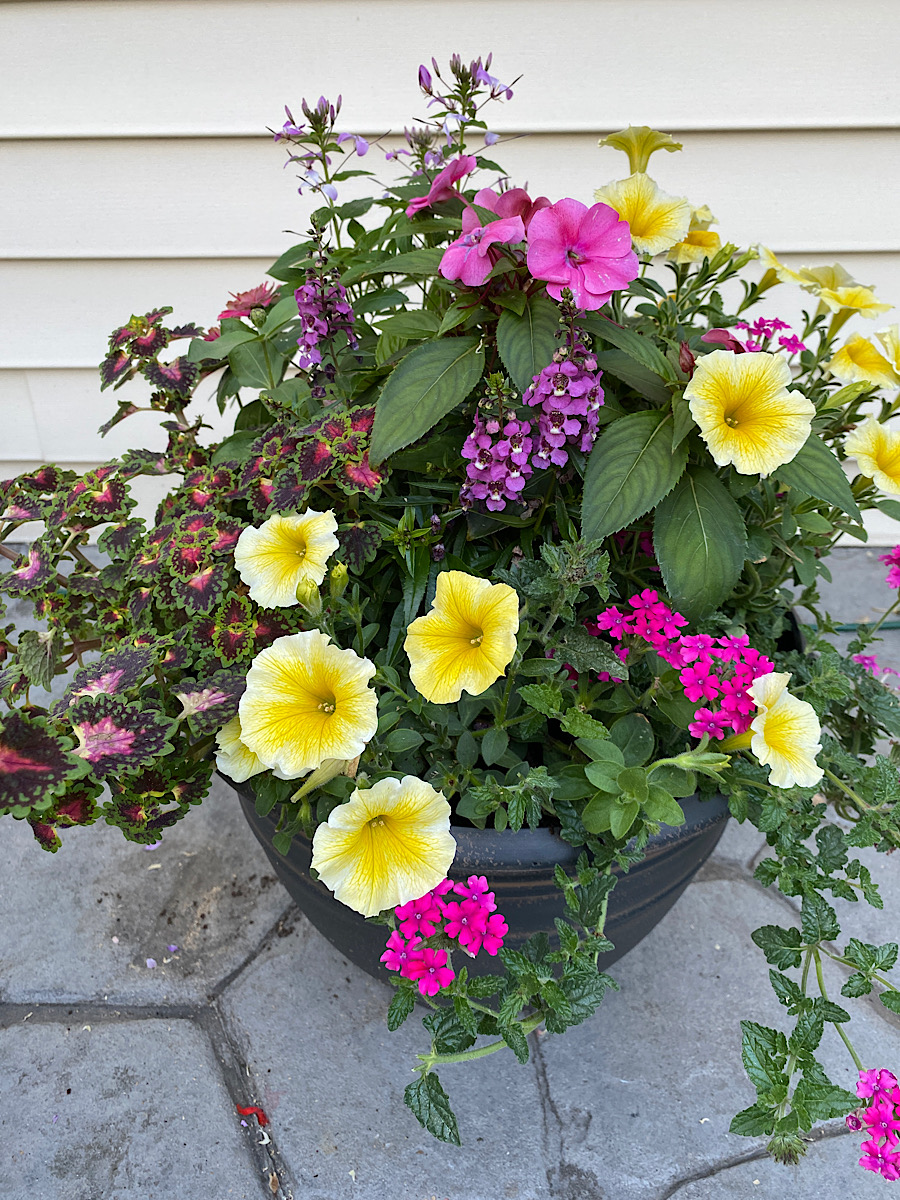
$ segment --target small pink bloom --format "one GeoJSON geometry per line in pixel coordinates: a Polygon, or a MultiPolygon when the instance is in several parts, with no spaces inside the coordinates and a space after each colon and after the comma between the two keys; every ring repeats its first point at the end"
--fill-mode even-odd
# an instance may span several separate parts
{"type": "Polygon", "coordinates": [[[477,168],[476,157],[463,155],[453,160],[443,168],[434,179],[427,194],[411,201],[405,210],[407,218],[436,204],[448,200],[459,193],[454,191],[453,185],[477,168]]]}
{"type": "Polygon", "coordinates": [[[482,947],[489,956],[495,956],[502,946],[504,937],[508,930],[508,925],[502,915],[497,912],[488,917],[486,928],[482,942],[482,947]]]}
{"type": "Polygon", "coordinates": [[[888,1144],[896,1144],[900,1123],[897,1119],[893,1101],[885,1098],[880,1098],[865,1110],[862,1118],[872,1136],[878,1138],[885,1138],[888,1144]]]}
{"type": "Polygon", "coordinates": [[[728,329],[715,328],[702,335],[700,341],[737,353],[744,353],[746,348],[728,329]]]}
{"type": "Polygon", "coordinates": [[[421,994],[432,997],[440,990],[448,986],[456,976],[454,971],[447,963],[447,951],[443,949],[436,950],[426,947],[409,966],[407,977],[417,981],[421,994]]]}
{"type": "Polygon", "coordinates": [[[399,927],[402,934],[408,938],[418,934],[426,938],[432,936],[436,931],[441,919],[441,910],[438,906],[433,895],[429,892],[423,897],[396,908],[395,915],[400,923],[399,927]]]}
{"type": "MultiPolygon", "coordinates": [[[[542,209],[550,207],[551,203],[547,197],[542,196],[533,201],[523,188],[515,188],[499,193],[490,188],[483,188],[474,196],[474,204],[495,213],[501,218],[520,217],[527,232],[535,214],[542,209]]],[[[467,208],[463,215],[463,231],[468,231],[467,222],[471,222],[471,227],[481,223],[474,210],[467,208]]]]}
{"type": "Polygon", "coordinates": [[[626,287],[638,274],[638,259],[632,249],[630,228],[611,207],[598,202],[590,208],[575,199],[567,198],[539,211],[532,217],[529,230],[528,266],[533,278],[546,281],[549,295],[559,301],[564,287],[569,288],[578,307],[587,310],[598,310],[613,293],[626,287]]]}
{"type": "Polygon", "coordinates": [[[486,929],[487,913],[478,900],[466,899],[461,902],[449,902],[445,904],[444,915],[445,919],[444,932],[449,937],[458,939],[466,947],[471,940],[473,933],[481,934],[486,929]]]}
{"type": "Polygon", "coordinates": [[[203,337],[203,340],[208,341],[213,341],[217,339],[221,336],[221,329],[217,326],[212,326],[203,337]]]}
{"type": "Polygon", "coordinates": [[[264,283],[246,291],[232,294],[232,299],[226,303],[224,310],[218,316],[218,320],[243,317],[249,316],[253,308],[258,307],[267,308],[275,298],[276,284],[264,283]]]}
{"type": "Polygon", "coordinates": [[[859,1080],[856,1086],[856,1093],[859,1098],[877,1097],[879,1093],[889,1095],[892,1089],[898,1085],[898,1081],[892,1072],[882,1068],[859,1072],[859,1080]]]}
{"type": "Polygon", "coordinates": [[[422,938],[414,937],[407,942],[398,931],[392,931],[386,943],[387,947],[380,959],[390,971],[399,971],[404,977],[413,978],[408,973],[412,963],[417,960],[419,953],[418,948],[422,943],[422,938]]]}
{"type": "Polygon", "coordinates": [[[488,890],[489,886],[485,876],[472,875],[464,882],[458,882],[452,887],[455,893],[469,899],[476,901],[489,911],[494,911],[496,906],[494,893],[488,890]]]}
{"type": "Polygon", "coordinates": [[[866,1169],[875,1173],[880,1173],[885,1180],[895,1180],[900,1178],[900,1155],[898,1155],[887,1146],[880,1146],[876,1139],[872,1139],[861,1144],[862,1156],[859,1160],[859,1165],[866,1169]]]}
{"type": "Polygon", "coordinates": [[[450,280],[459,280],[468,286],[478,286],[485,281],[499,258],[499,251],[493,248],[502,243],[514,244],[523,240],[525,236],[525,229],[521,217],[517,216],[498,220],[484,227],[478,226],[463,235],[447,247],[442,257],[439,268],[441,275],[450,280]]]}

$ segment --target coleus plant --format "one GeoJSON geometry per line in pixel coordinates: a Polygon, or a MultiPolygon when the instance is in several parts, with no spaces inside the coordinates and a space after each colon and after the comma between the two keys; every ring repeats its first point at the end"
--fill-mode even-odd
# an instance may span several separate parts
{"type": "Polygon", "coordinates": [[[813,1122],[841,1115],[870,1131],[862,1165],[896,1178],[893,1075],[863,1068],[845,1029],[850,1013],[825,993],[823,958],[849,967],[844,997],[879,990],[882,1004],[900,1012],[900,993],[887,977],[898,947],[851,940],[842,951],[834,898],[882,904],[857,848],[899,845],[897,754],[876,754],[877,739],[900,737],[900,705],[867,650],[878,629],[861,629],[846,658],[833,647],[816,588],[841,533],[865,539],[860,515],[870,507],[900,518],[900,435],[891,424],[900,378],[898,326],[837,344],[846,319],[887,309],[839,266],[789,269],[770,254],[720,242],[710,209],[665,194],[646,172],[653,152],[682,148],[664,133],[631,127],[600,142],[628,155],[629,175],[599,188],[593,203],[528,195],[490,157],[484,105],[513,95],[484,62],[453,59],[446,76],[422,66],[418,80],[430,111],[385,157],[404,168],[385,192],[344,197],[373,174],[354,163],[372,149],[362,136],[338,131],[340,107],[322,99],[277,133],[306,188],[322,197],[307,236],[272,265],[269,282],[229,300],[214,327],[166,325],[171,309],[159,307],[112,332],[100,385],[122,396],[104,431],[145,408],[161,413],[166,450],[134,450],[83,475],[51,465],[2,483],[2,592],[32,604],[42,629],[0,633],[0,813],[28,821],[41,847],[58,850],[61,830],[105,820],[134,842],[153,843],[207,794],[215,763],[232,780],[252,780],[259,812],[277,814],[277,850],[302,833],[313,839],[315,869],[338,899],[390,926],[384,961],[398,987],[388,1018],[395,1029],[423,999],[431,1044],[405,1100],[436,1137],[460,1140],[436,1067],[508,1047],[525,1062],[534,1028],[559,1032],[591,1015],[613,981],[597,969],[614,872],[637,862],[658,826],[682,822],[681,797],[717,790],[765,835],[771,849],[756,877],[800,901],[800,924],[755,931],[792,1031],[743,1022],[743,1059],[758,1099],[734,1119],[734,1132],[769,1137],[776,1158],[796,1162],[813,1122]],[[513,830],[548,822],[583,853],[574,877],[558,872],[569,917],[519,951],[503,945],[508,927],[483,877],[449,885],[453,821],[513,830]],[[778,282],[800,286],[816,301],[797,332],[776,317],[744,318],[778,282]],[[815,1054],[827,1026],[834,1026],[862,1073],[857,1096],[829,1082],[815,1054]],[[423,847],[421,860],[378,851],[358,877],[361,837],[377,848],[391,822],[405,822],[423,847]],[[177,480],[150,522],[136,515],[131,481],[164,474],[177,480]],[[199,390],[212,382],[219,411],[234,410],[234,431],[219,443],[206,441],[199,390]],[[500,971],[471,979],[458,957],[485,952],[500,971]],[[818,618],[801,650],[791,602],[818,618]],[[42,533],[22,550],[20,529],[34,521],[42,533]],[[747,271],[758,256],[767,270],[757,281],[747,271]]]}

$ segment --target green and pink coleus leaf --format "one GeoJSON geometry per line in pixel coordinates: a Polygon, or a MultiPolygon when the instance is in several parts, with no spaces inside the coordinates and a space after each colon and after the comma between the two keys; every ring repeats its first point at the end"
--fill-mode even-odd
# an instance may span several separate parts
{"type": "Polygon", "coordinates": [[[270,505],[273,511],[279,513],[296,512],[305,506],[309,485],[306,481],[302,479],[297,468],[289,468],[280,472],[274,479],[272,491],[270,495],[270,505]]]}
{"type": "Polygon", "coordinates": [[[109,782],[111,798],[103,807],[103,816],[107,823],[120,828],[127,839],[141,844],[151,844],[159,840],[161,833],[186,815],[192,805],[200,803],[209,790],[213,767],[211,759],[195,763],[164,763],[124,779],[111,778],[109,782]]]}
{"type": "Polygon", "coordinates": [[[114,560],[128,559],[135,545],[141,541],[146,532],[144,520],[137,518],[132,520],[124,520],[110,526],[103,530],[98,539],[98,548],[114,560]]]}
{"type": "Polygon", "coordinates": [[[71,740],[56,736],[48,730],[45,719],[29,718],[18,712],[11,712],[0,718],[0,812],[11,812],[22,817],[32,810],[45,808],[67,779],[84,774],[84,766],[68,752],[71,740]]]}
{"type": "Polygon", "coordinates": [[[339,470],[334,474],[334,480],[343,491],[349,494],[363,493],[371,499],[377,499],[380,495],[383,482],[385,478],[384,472],[375,469],[370,465],[367,450],[358,461],[352,461],[344,462],[339,470]]]}
{"type": "Polygon", "coordinates": [[[170,581],[170,588],[173,599],[177,606],[184,609],[189,613],[204,613],[211,612],[221,599],[228,582],[228,568],[223,562],[205,566],[188,578],[175,578],[170,581]]]}
{"type": "Polygon", "coordinates": [[[62,844],[57,831],[57,827],[67,828],[92,824],[100,814],[97,800],[102,791],[102,785],[86,782],[77,781],[71,783],[63,795],[53,801],[49,807],[38,816],[29,816],[28,820],[37,841],[44,850],[55,853],[62,844]]]}
{"type": "Polygon", "coordinates": [[[125,349],[118,349],[110,352],[99,365],[99,371],[101,379],[101,392],[112,385],[115,389],[131,378],[133,373],[132,369],[134,362],[133,358],[125,349]]]}
{"type": "Polygon", "coordinates": [[[189,398],[199,377],[199,366],[191,361],[185,356],[180,356],[166,364],[153,360],[142,363],[140,367],[141,372],[149,382],[164,392],[171,393],[182,399],[189,398]]]}
{"type": "Polygon", "coordinates": [[[175,731],[175,722],[161,714],[126,702],[110,694],[78,697],[65,714],[79,743],[72,753],[87,761],[98,778],[106,778],[114,773],[138,769],[171,752],[172,746],[168,739],[175,731]]]}
{"type": "Polygon", "coordinates": [[[25,595],[43,588],[52,577],[55,569],[55,560],[50,544],[45,537],[31,545],[26,555],[21,557],[15,566],[0,577],[0,589],[12,596],[25,595]]]}
{"type": "Polygon", "coordinates": [[[156,649],[145,646],[128,646],[114,650],[78,671],[54,711],[61,714],[82,696],[116,695],[140,685],[147,678],[158,658],[156,649]]]}
{"type": "Polygon", "coordinates": [[[183,680],[175,694],[183,706],[178,720],[186,720],[193,732],[199,735],[212,733],[220,729],[237,715],[239,701],[246,687],[246,673],[242,671],[220,671],[201,681],[183,680]]]}
{"type": "Polygon", "coordinates": [[[120,460],[119,473],[120,478],[127,480],[140,475],[163,475],[169,472],[169,468],[166,459],[166,454],[162,452],[139,449],[127,451],[120,460]]]}

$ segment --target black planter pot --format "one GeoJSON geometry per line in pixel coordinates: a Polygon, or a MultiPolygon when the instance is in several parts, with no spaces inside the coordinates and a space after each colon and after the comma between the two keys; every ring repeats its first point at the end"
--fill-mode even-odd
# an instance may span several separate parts
{"type": "MultiPolygon", "coordinates": [[[[455,826],[451,829],[459,847],[449,876],[458,881],[473,874],[486,875],[496,896],[497,907],[510,925],[504,944],[514,949],[538,931],[554,932],[554,917],[565,915],[564,900],[554,881],[555,864],[572,869],[579,853],[550,829],[498,831],[455,826]]],[[[609,899],[606,933],[616,948],[601,957],[600,965],[603,969],[634,947],[673,906],[722,836],[728,817],[727,800],[718,794],[704,800],[695,795],[681,801],[686,820],[681,828],[664,827],[649,843],[645,859],[625,873],[616,871],[620,878],[609,899]]],[[[374,977],[385,977],[380,959],[388,933],[383,926],[368,924],[361,915],[337,902],[323,884],[310,878],[311,843],[301,835],[294,838],[288,856],[282,856],[272,847],[275,820],[257,815],[251,786],[233,784],[249,824],[264,849],[277,876],[310,922],[347,958],[374,977]]],[[[491,958],[483,954],[466,963],[470,974],[486,974],[496,969],[491,958]]]]}

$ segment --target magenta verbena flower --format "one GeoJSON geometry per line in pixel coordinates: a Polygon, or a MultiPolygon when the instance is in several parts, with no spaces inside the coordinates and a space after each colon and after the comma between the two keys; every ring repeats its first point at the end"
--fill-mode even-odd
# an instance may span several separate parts
{"type": "Polygon", "coordinates": [[[416,981],[421,993],[426,996],[435,996],[437,992],[446,987],[455,979],[456,973],[448,964],[448,955],[446,949],[433,949],[425,946],[407,965],[407,977],[416,981]]]}
{"type": "Polygon", "coordinates": [[[859,1079],[856,1086],[856,1093],[859,1098],[872,1098],[876,1100],[880,1098],[887,1098],[891,1096],[894,1088],[898,1087],[898,1081],[895,1075],[886,1068],[859,1071],[859,1079]]]}
{"type": "Polygon", "coordinates": [[[861,1147],[862,1155],[859,1160],[859,1165],[865,1169],[882,1175],[884,1179],[891,1181],[900,1179],[900,1155],[887,1145],[880,1145],[874,1138],[862,1143],[861,1147]]]}
{"type": "Polygon", "coordinates": [[[433,894],[430,892],[420,899],[412,901],[395,909],[395,915],[400,922],[400,931],[405,937],[410,938],[417,934],[427,938],[436,932],[442,918],[442,909],[438,904],[433,894]]]}
{"type": "Polygon", "coordinates": [[[527,266],[533,277],[546,282],[549,295],[559,301],[564,288],[568,288],[578,309],[596,310],[606,303],[614,292],[621,290],[637,277],[639,266],[637,257],[631,247],[631,227],[610,207],[600,202],[589,207],[574,199],[565,198],[534,214],[530,224],[527,266]]]}
{"type": "Polygon", "coordinates": [[[422,938],[414,937],[407,941],[398,931],[393,931],[388,938],[387,947],[380,959],[390,971],[399,971],[402,977],[413,978],[408,972],[410,965],[417,957],[419,948],[422,944],[422,938]]]}

